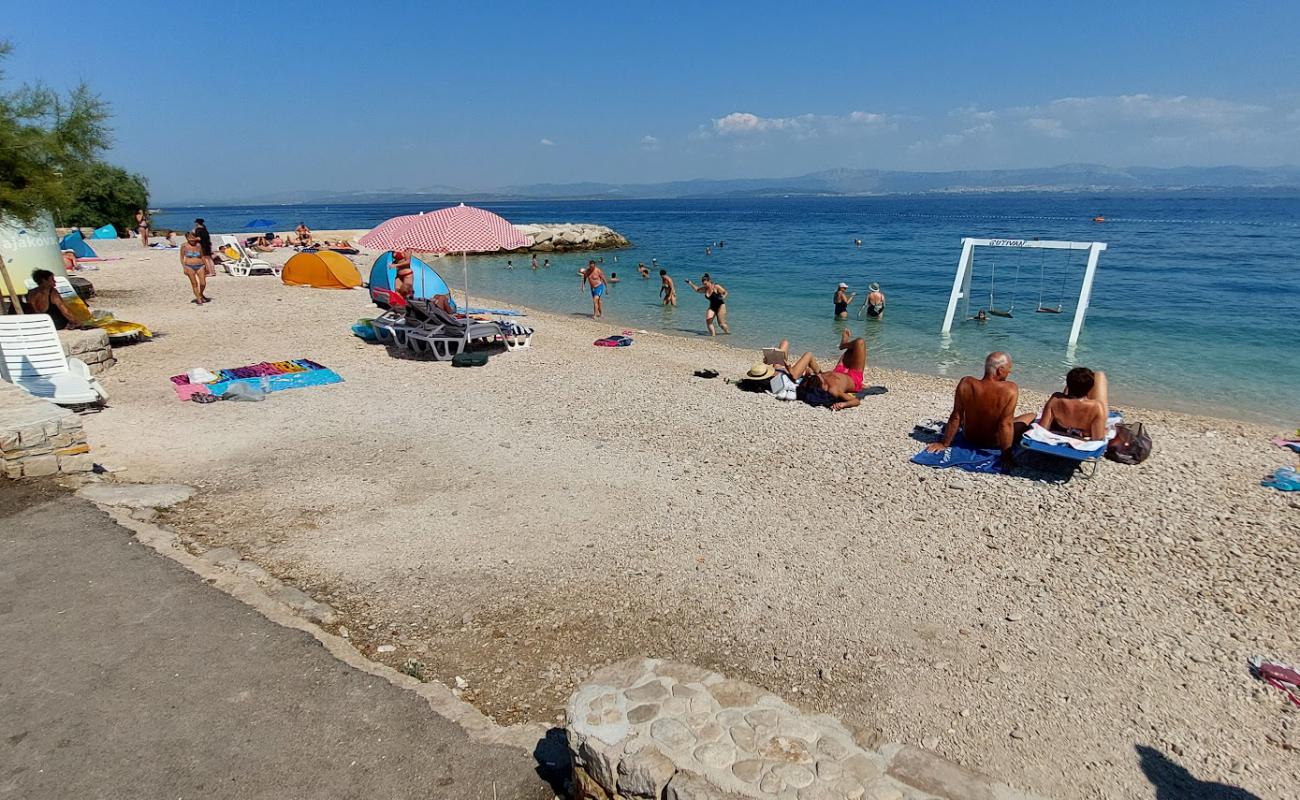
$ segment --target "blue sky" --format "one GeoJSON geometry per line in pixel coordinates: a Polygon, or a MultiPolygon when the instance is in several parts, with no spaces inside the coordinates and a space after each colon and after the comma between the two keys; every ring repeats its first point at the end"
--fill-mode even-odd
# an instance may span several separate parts
{"type": "Polygon", "coordinates": [[[918,169],[1021,167],[1084,161],[1124,166],[1300,163],[1300,3],[1104,2],[1076,3],[659,3],[219,2],[200,6],[202,17],[171,3],[67,1],[57,6],[4,0],[4,33],[17,48],[6,67],[9,83],[39,79],[61,89],[84,79],[114,107],[114,160],[149,177],[155,201],[246,198],[288,190],[418,188],[441,184],[476,189],[537,182],[636,181],[795,175],[832,167],[918,169]]]}

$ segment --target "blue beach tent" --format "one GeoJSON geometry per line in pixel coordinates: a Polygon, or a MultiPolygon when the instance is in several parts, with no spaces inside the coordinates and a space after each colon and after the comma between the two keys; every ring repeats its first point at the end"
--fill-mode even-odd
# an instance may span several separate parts
{"type": "Polygon", "coordinates": [[[72,251],[77,259],[83,259],[96,258],[98,254],[87,244],[79,230],[74,230],[65,235],[60,241],[60,250],[68,251],[72,251]]]}
{"type": "MultiPolygon", "coordinates": [[[[418,299],[429,299],[438,294],[450,295],[450,290],[441,276],[428,265],[412,256],[413,283],[414,297],[418,299]]],[[[370,272],[369,283],[372,299],[382,307],[387,307],[386,297],[376,295],[375,289],[393,291],[396,272],[392,267],[393,253],[389,251],[384,253],[376,259],[370,272]]]]}
{"type": "Polygon", "coordinates": [[[119,238],[118,232],[112,224],[107,224],[95,230],[92,234],[91,239],[115,239],[119,238]]]}

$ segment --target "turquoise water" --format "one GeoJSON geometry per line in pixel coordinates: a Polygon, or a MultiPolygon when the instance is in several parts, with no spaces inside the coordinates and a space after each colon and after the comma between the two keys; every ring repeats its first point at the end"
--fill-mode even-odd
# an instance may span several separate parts
{"type": "MultiPolygon", "coordinates": [[[[951,376],[975,372],[989,349],[1007,350],[1016,361],[1015,379],[1042,390],[1056,387],[1064,371],[1077,363],[1107,370],[1118,401],[1244,416],[1293,426],[1300,422],[1300,361],[1295,348],[1300,315],[1300,197],[1133,197],[1029,194],[904,197],[521,202],[484,204],[514,222],[588,222],[609,225],[636,243],[633,249],[603,252],[605,270],[621,277],[604,304],[613,331],[624,326],[703,336],[705,301],[684,285],[707,270],[729,290],[730,343],[758,347],[788,336],[794,348],[831,351],[842,325],[867,338],[873,364],[951,376]],[[995,303],[999,308],[1014,303],[1014,318],[955,324],[951,338],[939,333],[963,237],[1106,241],[1085,326],[1072,359],[1065,347],[1083,270],[1082,256],[1056,251],[979,251],[971,307],[988,306],[990,266],[996,258],[995,303]],[[674,310],[659,306],[657,274],[643,282],[634,267],[654,258],[678,280],[680,305],[674,310]],[[880,282],[889,299],[886,317],[876,322],[856,318],[870,281],[880,282]],[[859,294],[848,321],[834,320],[830,300],[841,279],[859,294]],[[1063,302],[1062,314],[1034,313],[1041,289],[1045,306],[1063,302]],[[726,241],[706,256],[705,246],[726,241]]],[[[557,312],[590,313],[590,301],[575,275],[588,254],[550,255],[552,269],[534,273],[526,256],[512,256],[516,270],[505,270],[505,257],[471,257],[470,289],[557,312]]],[[[272,218],[283,231],[302,221],[317,229],[367,227],[418,207],[355,205],[174,209],[156,215],[156,225],[179,227],[203,215],[213,231],[237,230],[254,217],[272,218]]],[[[458,260],[444,271],[453,287],[461,283],[458,260]]]]}

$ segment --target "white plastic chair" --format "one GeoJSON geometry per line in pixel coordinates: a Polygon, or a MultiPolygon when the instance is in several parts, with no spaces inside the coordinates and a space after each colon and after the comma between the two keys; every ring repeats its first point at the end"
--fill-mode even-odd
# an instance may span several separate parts
{"type": "Polygon", "coordinates": [[[236,261],[226,261],[222,264],[231,276],[246,277],[256,272],[268,273],[277,277],[281,274],[281,267],[261,259],[252,257],[244,247],[237,237],[230,235],[221,235],[220,249],[229,247],[235,250],[239,257],[236,261]]]}
{"type": "Polygon", "coordinates": [[[66,357],[51,316],[44,314],[0,316],[0,377],[24,389],[35,396],[68,406],[102,403],[109,398],[97,379],[91,375],[88,366],[79,359],[66,357]]]}

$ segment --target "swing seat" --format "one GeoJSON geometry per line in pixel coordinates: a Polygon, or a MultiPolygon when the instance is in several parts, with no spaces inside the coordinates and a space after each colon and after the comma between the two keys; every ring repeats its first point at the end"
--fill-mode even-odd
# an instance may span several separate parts
{"type": "Polygon", "coordinates": [[[1059,306],[1054,308],[1050,307],[1045,307],[1041,306],[1036,309],[1036,313],[1050,313],[1057,314],[1061,313],[1061,307],[1059,306]]]}
{"type": "Polygon", "coordinates": [[[1012,310],[1000,310],[991,308],[987,310],[987,314],[994,316],[1006,318],[1013,318],[1012,310]]]}

